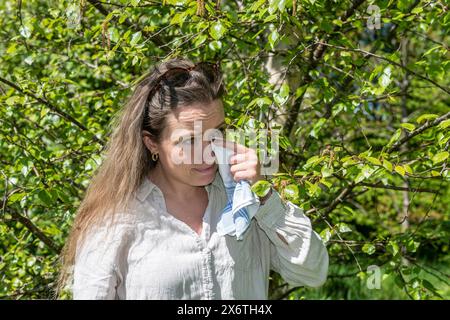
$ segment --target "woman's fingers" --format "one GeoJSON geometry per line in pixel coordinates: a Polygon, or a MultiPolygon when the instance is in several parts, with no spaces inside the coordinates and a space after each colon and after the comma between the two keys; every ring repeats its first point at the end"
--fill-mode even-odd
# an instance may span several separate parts
{"type": "Polygon", "coordinates": [[[212,142],[224,148],[228,148],[235,153],[228,159],[231,166],[229,171],[233,174],[233,179],[237,182],[241,180],[247,180],[253,183],[263,178],[260,173],[260,167],[256,150],[244,146],[234,142],[218,139],[212,142]]]}
{"type": "Polygon", "coordinates": [[[250,180],[251,175],[246,172],[248,171],[237,171],[233,176],[233,180],[234,178],[235,182],[239,182],[241,180],[250,180]]]}
{"type": "Polygon", "coordinates": [[[230,167],[230,171],[233,176],[234,180],[237,182],[240,180],[245,180],[254,181],[259,177],[258,166],[257,162],[255,161],[247,161],[235,164],[230,167]]]}
{"type": "Polygon", "coordinates": [[[244,163],[240,163],[232,165],[230,168],[230,172],[233,174],[239,171],[241,171],[249,169],[249,165],[245,162],[244,163]]]}
{"type": "Polygon", "coordinates": [[[254,156],[249,152],[245,152],[247,153],[236,154],[230,157],[231,158],[229,160],[231,165],[241,163],[247,161],[254,161],[256,160],[254,156]]]}
{"type": "Polygon", "coordinates": [[[230,141],[221,139],[216,139],[212,142],[219,146],[232,150],[235,154],[239,154],[246,153],[248,150],[248,148],[242,145],[235,142],[230,141]]]}

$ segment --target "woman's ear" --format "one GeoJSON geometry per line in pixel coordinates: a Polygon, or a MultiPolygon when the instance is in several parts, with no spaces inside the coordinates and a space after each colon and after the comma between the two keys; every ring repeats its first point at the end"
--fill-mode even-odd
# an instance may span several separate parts
{"type": "Polygon", "coordinates": [[[159,152],[158,147],[152,136],[148,131],[144,130],[142,132],[142,136],[143,142],[147,149],[153,154],[153,153],[157,153],[159,152]]]}

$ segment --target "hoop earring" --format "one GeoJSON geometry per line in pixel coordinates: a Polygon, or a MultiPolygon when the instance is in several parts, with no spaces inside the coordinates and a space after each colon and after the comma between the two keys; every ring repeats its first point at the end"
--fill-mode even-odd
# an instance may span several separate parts
{"type": "Polygon", "coordinates": [[[157,161],[159,157],[159,154],[157,153],[152,153],[152,157],[151,155],[153,161],[157,161]]]}

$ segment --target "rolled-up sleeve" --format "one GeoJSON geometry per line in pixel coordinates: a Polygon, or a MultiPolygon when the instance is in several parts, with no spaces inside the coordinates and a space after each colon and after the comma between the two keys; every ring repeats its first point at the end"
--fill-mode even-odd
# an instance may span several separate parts
{"type": "Polygon", "coordinates": [[[272,190],[272,194],[263,205],[261,205],[255,216],[259,226],[264,232],[270,240],[270,249],[271,269],[279,273],[288,284],[295,286],[300,286],[317,287],[323,285],[327,278],[329,259],[327,250],[321,238],[312,228],[310,219],[305,215],[303,210],[289,201],[283,201],[277,191],[272,190]],[[281,236],[287,241],[285,242],[279,237],[281,236]]]}
{"type": "Polygon", "coordinates": [[[118,225],[110,228],[104,226],[93,229],[86,238],[82,246],[78,247],[74,268],[73,295],[73,299],[78,300],[107,300],[118,299],[117,292],[117,288],[123,278],[123,268],[126,267],[123,254],[124,249],[127,245],[126,239],[127,235],[126,228],[122,225],[118,225]]]}

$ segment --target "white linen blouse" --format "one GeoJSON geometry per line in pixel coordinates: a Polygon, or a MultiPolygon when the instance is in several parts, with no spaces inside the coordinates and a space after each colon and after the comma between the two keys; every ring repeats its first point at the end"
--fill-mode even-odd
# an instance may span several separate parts
{"type": "Polygon", "coordinates": [[[78,248],[74,267],[73,298],[79,299],[268,299],[269,270],[276,270],[289,285],[316,287],[322,285],[327,277],[329,258],[326,248],[318,234],[312,229],[310,220],[298,206],[283,200],[275,190],[257,212],[242,240],[228,235],[220,236],[216,231],[216,225],[227,200],[222,179],[218,171],[214,181],[206,186],[209,202],[203,218],[203,227],[200,236],[185,223],[168,213],[163,194],[156,185],[146,178],[136,194],[131,215],[120,215],[112,230],[104,226],[89,234],[83,246],[78,248]],[[280,239],[278,233],[286,239],[287,244],[280,239]]]}

